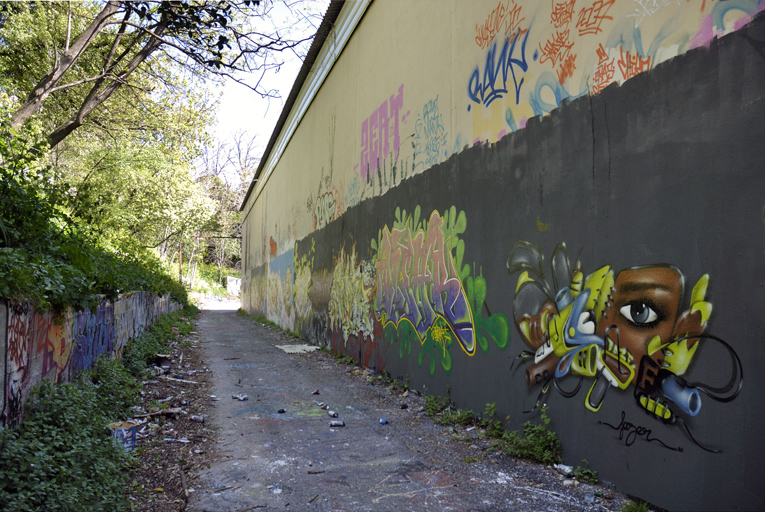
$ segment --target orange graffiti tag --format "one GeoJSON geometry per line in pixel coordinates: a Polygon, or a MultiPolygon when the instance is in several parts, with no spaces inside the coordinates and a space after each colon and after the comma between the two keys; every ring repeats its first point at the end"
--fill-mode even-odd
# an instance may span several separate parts
{"type": "Polygon", "coordinates": [[[556,72],[561,86],[567,78],[572,77],[576,67],[575,63],[577,55],[575,54],[571,54],[562,62],[559,68],[556,72]]]}
{"type": "Polygon", "coordinates": [[[576,0],[571,0],[570,2],[554,3],[551,18],[552,24],[559,29],[565,25],[568,25],[571,21],[573,17],[574,7],[576,0]]]}
{"type": "Polygon", "coordinates": [[[596,51],[598,58],[598,62],[593,84],[592,91],[595,95],[598,93],[613,81],[615,69],[614,59],[609,59],[606,51],[601,43],[596,51]]]}
{"type": "Polygon", "coordinates": [[[540,45],[542,56],[539,60],[540,63],[550,61],[553,67],[555,67],[559,61],[565,60],[568,56],[574,44],[569,39],[569,29],[561,32],[556,32],[552,38],[547,40],[543,49],[540,45]]]}
{"type": "Polygon", "coordinates": [[[488,16],[482,25],[476,24],[476,34],[475,41],[478,46],[485,50],[491,44],[497,34],[503,31],[505,37],[511,36],[514,39],[525,33],[525,30],[519,30],[519,24],[526,19],[521,17],[521,6],[515,5],[515,0],[507,0],[504,4],[501,0],[488,16]]]}
{"type": "Polygon", "coordinates": [[[615,0],[597,0],[588,8],[584,8],[580,10],[576,27],[579,28],[579,35],[595,35],[602,31],[601,25],[604,20],[613,20],[613,17],[607,15],[608,9],[614,4],[615,0]]]}
{"type": "Polygon", "coordinates": [[[644,71],[647,71],[650,67],[651,58],[650,56],[644,59],[636,52],[633,57],[628,50],[625,54],[622,50],[622,45],[620,45],[620,53],[621,57],[618,63],[619,68],[624,80],[626,80],[644,71]]]}

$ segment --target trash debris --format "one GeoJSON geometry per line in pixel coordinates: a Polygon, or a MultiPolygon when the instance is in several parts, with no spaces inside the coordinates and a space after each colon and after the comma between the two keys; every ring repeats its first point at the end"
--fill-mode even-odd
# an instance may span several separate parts
{"type": "Polygon", "coordinates": [[[186,372],[188,376],[195,376],[197,374],[197,370],[189,370],[186,372]]]}
{"type": "Polygon", "coordinates": [[[564,476],[568,476],[572,474],[573,472],[573,467],[563,464],[554,464],[554,467],[557,472],[564,476]]]}
{"type": "Polygon", "coordinates": [[[311,394],[315,395],[319,395],[320,393],[320,392],[318,389],[316,390],[311,394]]]}
{"type": "Polygon", "coordinates": [[[132,422],[116,422],[108,425],[112,435],[126,451],[133,451],[135,447],[136,435],[136,424],[132,422]]]}
{"type": "Polygon", "coordinates": [[[174,398],[174,396],[170,395],[172,396],[165,397],[167,398],[157,400],[158,403],[161,403],[168,402],[174,398]]]}
{"type": "Polygon", "coordinates": [[[203,415],[191,415],[190,418],[191,421],[194,422],[200,423],[204,423],[205,419],[205,416],[203,415]]]}
{"type": "Polygon", "coordinates": [[[180,331],[179,330],[177,327],[172,327],[171,329],[173,334],[176,335],[178,335],[180,331]]]}
{"type": "Polygon", "coordinates": [[[144,414],[139,415],[135,415],[134,418],[149,418],[153,416],[160,415],[178,416],[179,415],[187,413],[180,408],[167,408],[169,409],[164,409],[151,412],[144,414]]]}
{"type": "Polygon", "coordinates": [[[180,438],[165,437],[167,438],[162,439],[167,442],[178,442],[186,444],[187,443],[191,443],[189,442],[191,441],[184,437],[180,438]]]}
{"type": "Polygon", "coordinates": [[[385,425],[388,424],[388,420],[385,418],[383,417],[379,419],[381,425],[385,425]]]}
{"type": "Polygon", "coordinates": [[[328,416],[335,418],[339,417],[338,416],[338,413],[330,410],[329,412],[328,410],[328,416]]]}
{"type": "Polygon", "coordinates": [[[155,354],[155,366],[162,368],[169,368],[171,364],[171,356],[166,354],[155,354]]]}
{"type": "Polygon", "coordinates": [[[239,394],[232,394],[232,399],[236,399],[240,401],[245,401],[249,398],[247,394],[241,393],[239,394]]]}
{"type": "Polygon", "coordinates": [[[330,421],[330,428],[337,427],[344,427],[345,425],[344,421],[340,420],[334,420],[330,421]]]}
{"type": "Polygon", "coordinates": [[[318,407],[324,409],[326,406],[327,405],[323,402],[318,402],[317,400],[316,404],[318,407]]]}
{"type": "Polygon", "coordinates": [[[182,375],[178,374],[180,375],[174,377],[170,377],[165,375],[161,376],[162,379],[171,381],[176,382],[192,384],[200,384],[200,382],[193,381],[189,380],[182,379],[182,375]]]}
{"type": "Polygon", "coordinates": [[[286,413],[286,410],[284,408],[280,408],[277,412],[280,414],[282,414],[286,413]]]}
{"type": "Polygon", "coordinates": [[[401,403],[400,408],[403,409],[408,409],[408,404],[404,403],[401,403]]]}

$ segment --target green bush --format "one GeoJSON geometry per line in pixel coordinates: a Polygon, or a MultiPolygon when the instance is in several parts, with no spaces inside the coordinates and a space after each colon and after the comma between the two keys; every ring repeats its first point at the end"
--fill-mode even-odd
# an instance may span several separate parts
{"type": "Polygon", "coordinates": [[[523,432],[515,431],[506,431],[503,435],[503,440],[506,453],[514,457],[532,460],[547,464],[554,464],[560,461],[561,446],[556,434],[547,428],[551,420],[546,416],[546,408],[542,408],[541,416],[542,424],[536,425],[528,421],[524,425],[523,432]]]}
{"type": "MultiPolygon", "coordinates": [[[[0,509],[6,511],[99,511],[126,510],[123,489],[126,473],[125,469],[131,458],[112,437],[107,427],[111,418],[106,415],[116,406],[107,402],[99,393],[99,387],[88,380],[57,385],[44,381],[32,394],[27,402],[24,420],[19,427],[0,432],[0,509]]],[[[102,372],[102,384],[108,380],[102,372]]]]}
{"type": "Polygon", "coordinates": [[[122,363],[128,372],[136,378],[143,378],[147,366],[153,364],[157,353],[162,353],[167,341],[176,337],[171,328],[178,327],[180,335],[187,334],[193,330],[194,326],[191,320],[199,311],[194,305],[160,317],[155,324],[139,336],[129,341],[126,346],[123,354],[122,363]],[[179,320],[183,317],[187,320],[179,320]]]}
{"type": "Polygon", "coordinates": [[[130,407],[137,402],[141,389],[141,385],[119,361],[102,357],[97,360],[91,373],[91,379],[105,408],[103,414],[112,421],[128,418],[130,407]]]}

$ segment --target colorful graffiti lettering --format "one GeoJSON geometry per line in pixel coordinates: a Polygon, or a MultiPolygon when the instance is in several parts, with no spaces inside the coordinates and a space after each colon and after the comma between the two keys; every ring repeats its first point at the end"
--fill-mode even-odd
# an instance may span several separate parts
{"type": "Polygon", "coordinates": [[[23,416],[23,403],[30,389],[44,379],[56,382],[68,381],[79,372],[91,368],[98,356],[119,357],[129,335],[149,327],[145,322],[152,323],[161,315],[177,309],[180,305],[171,303],[168,296],[158,297],[146,292],[137,292],[124,295],[117,303],[117,308],[110,301],[104,301],[97,307],[95,312],[67,310],[56,315],[48,311],[37,311],[29,303],[8,303],[8,322],[5,333],[0,334],[6,337],[6,357],[4,406],[0,415],[0,423],[7,426],[19,424],[23,416]]]}
{"type": "Polygon", "coordinates": [[[295,260],[294,264],[295,272],[295,281],[293,290],[296,316],[296,325],[307,325],[310,320],[312,309],[311,301],[309,295],[311,288],[311,269],[313,262],[313,256],[315,249],[315,243],[308,253],[298,257],[298,245],[296,242],[295,249],[295,260]]]}
{"type": "Polygon", "coordinates": [[[507,36],[517,31],[521,22],[526,18],[521,18],[521,7],[515,4],[515,0],[507,0],[504,2],[500,1],[487,17],[483,24],[476,24],[475,28],[476,32],[475,42],[480,48],[485,49],[491,44],[497,34],[502,33],[507,36]]]}
{"type": "Polygon", "coordinates": [[[435,210],[431,215],[426,229],[414,229],[408,225],[390,230],[386,225],[383,229],[376,262],[378,292],[376,300],[376,315],[383,323],[392,322],[398,325],[404,320],[413,324],[422,341],[439,316],[446,320],[453,334],[467,354],[474,355],[476,346],[471,314],[452,256],[450,242],[442,230],[444,220],[435,210]]]}
{"type": "Polygon", "coordinates": [[[443,124],[442,116],[439,109],[438,100],[438,95],[436,98],[428,102],[423,106],[422,115],[418,115],[415,125],[415,130],[414,143],[415,147],[414,158],[416,171],[421,171],[439,163],[449,154],[446,149],[447,141],[447,134],[443,124]]]}
{"type": "Polygon", "coordinates": [[[608,264],[585,276],[579,261],[571,268],[565,244],[560,244],[552,254],[553,285],[545,278],[542,251],[527,242],[518,242],[509,255],[507,264],[510,274],[519,273],[514,300],[515,322],[523,340],[532,351],[522,354],[535,360],[526,371],[528,386],[543,384],[543,394],[551,381],[573,375],[594,379],[585,399],[585,407],[594,413],[599,410],[609,389],[613,387],[624,390],[633,385],[635,400],[642,409],[667,423],[679,423],[687,430],[682,414],[688,418],[697,416],[701,408],[701,393],[715,400],[729,401],[737,396],[743,383],[743,374],[740,361],[734,350],[724,341],[705,333],[713,305],[705,300],[709,279],[707,275],[701,276],[693,288],[688,309],[681,308],[685,290],[685,279],[679,269],[669,265],[657,265],[627,268],[615,274],[608,264]],[[714,389],[701,384],[690,385],[682,377],[689,368],[701,339],[716,340],[728,351],[733,362],[733,375],[727,387],[714,389]]]}
{"type": "Polygon", "coordinates": [[[342,332],[343,339],[347,342],[350,336],[358,336],[368,338],[373,337],[373,319],[371,315],[371,301],[373,297],[375,281],[375,268],[369,261],[362,261],[357,264],[355,251],[346,257],[344,250],[341,250],[334,268],[329,306],[330,327],[333,331],[342,332]]]}
{"type": "Polygon", "coordinates": [[[465,231],[467,223],[465,214],[453,207],[441,215],[435,210],[428,219],[420,219],[419,205],[411,215],[397,208],[396,221],[391,229],[386,225],[372,243],[377,280],[377,292],[374,309],[376,317],[382,324],[385,338],[389,343],[399,342],[399,356],[403,358],[410,354],[415,340],[419,342],[418,365],[422,365],[429,355],[429,374],[433,375],[438,363],[447,375],[452,369],[452,356],[449,348],[456,342],[467,355],[473,356],[479,348],[484,353],[489,351],[489,338],[502,350],[507,346],[509,337],[509,323],[503,313],[483,317],[486,295],[486,283],[482,276],[471,278],[469,265],[462,265],[465,246],[459,235],[465,231]]]}
{"type": "Polygon", "coordinates": [[[293,331],[295,325],[296,315],[293,298],[294,276],[292,269],[294,262],[294,248],[277,257],[269,263],[266,285],[266,317],[270,320],[279,324],[293,331]]]}
{"type": "Polygon", "coordinates": [[[391,95],[389,99],[384,100],[380,106],[372,112],[370,116],[362,122],[361,129],[360,171],[362,178],[366,180],[370,171],[378,169],[386,158],[392,151],[393,159],[397,158],[400,144],[399,122],[400,124],[399,114],[403,109],[403,101],[404,85],[402,84],[395,95],[391,95]],[[391,138],[393,139],[391,148],[391,138]]]}
{"type": "Polygon", "coordinates": [[[504,41],[501,52],[497,56],[497,42],[493,43],[487,54],[482,78],[478,67],[475,68],[470,77],[468,84],[468,95],[471,101],[488,107],[494,100],[504,97],[508,92],[507,84],[508,78],[508,71],[512,78],[514,88],[516,105],[520,102],[520,96],[521,88],[524,82],[524,76],[516,76],[516,67],[519,73],[528,71],[528,63],[526,59],[526,44],[531,30],[527,29],[523,31],[518,31],[504,41]],[[516,46],[523,35],[518,57],[516,55],[516,46]]]}
{"type": "Polygon", "coordinates": [[[6,377],[6,406],[3,412],[3,424],[8,425],[15,425],[19,423],[23,415],[23,393],[29,381],[29,374],[28,369],[31,345],[30,321],[34,311],[31,306],[25,303],[8,304],[9,314],[7,330],[6,377]]]}

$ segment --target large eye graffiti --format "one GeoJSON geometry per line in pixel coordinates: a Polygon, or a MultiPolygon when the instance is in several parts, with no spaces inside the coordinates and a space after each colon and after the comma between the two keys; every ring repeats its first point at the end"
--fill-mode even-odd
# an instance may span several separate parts
{"type": "Polygon", "coordinates": [[[654,327],[661,319],[661,315],[651,306],[649,302],[641,300],[636,300],[630,302],[619,309],[620,313],[631,323],[638,327],[654,327]]]}

